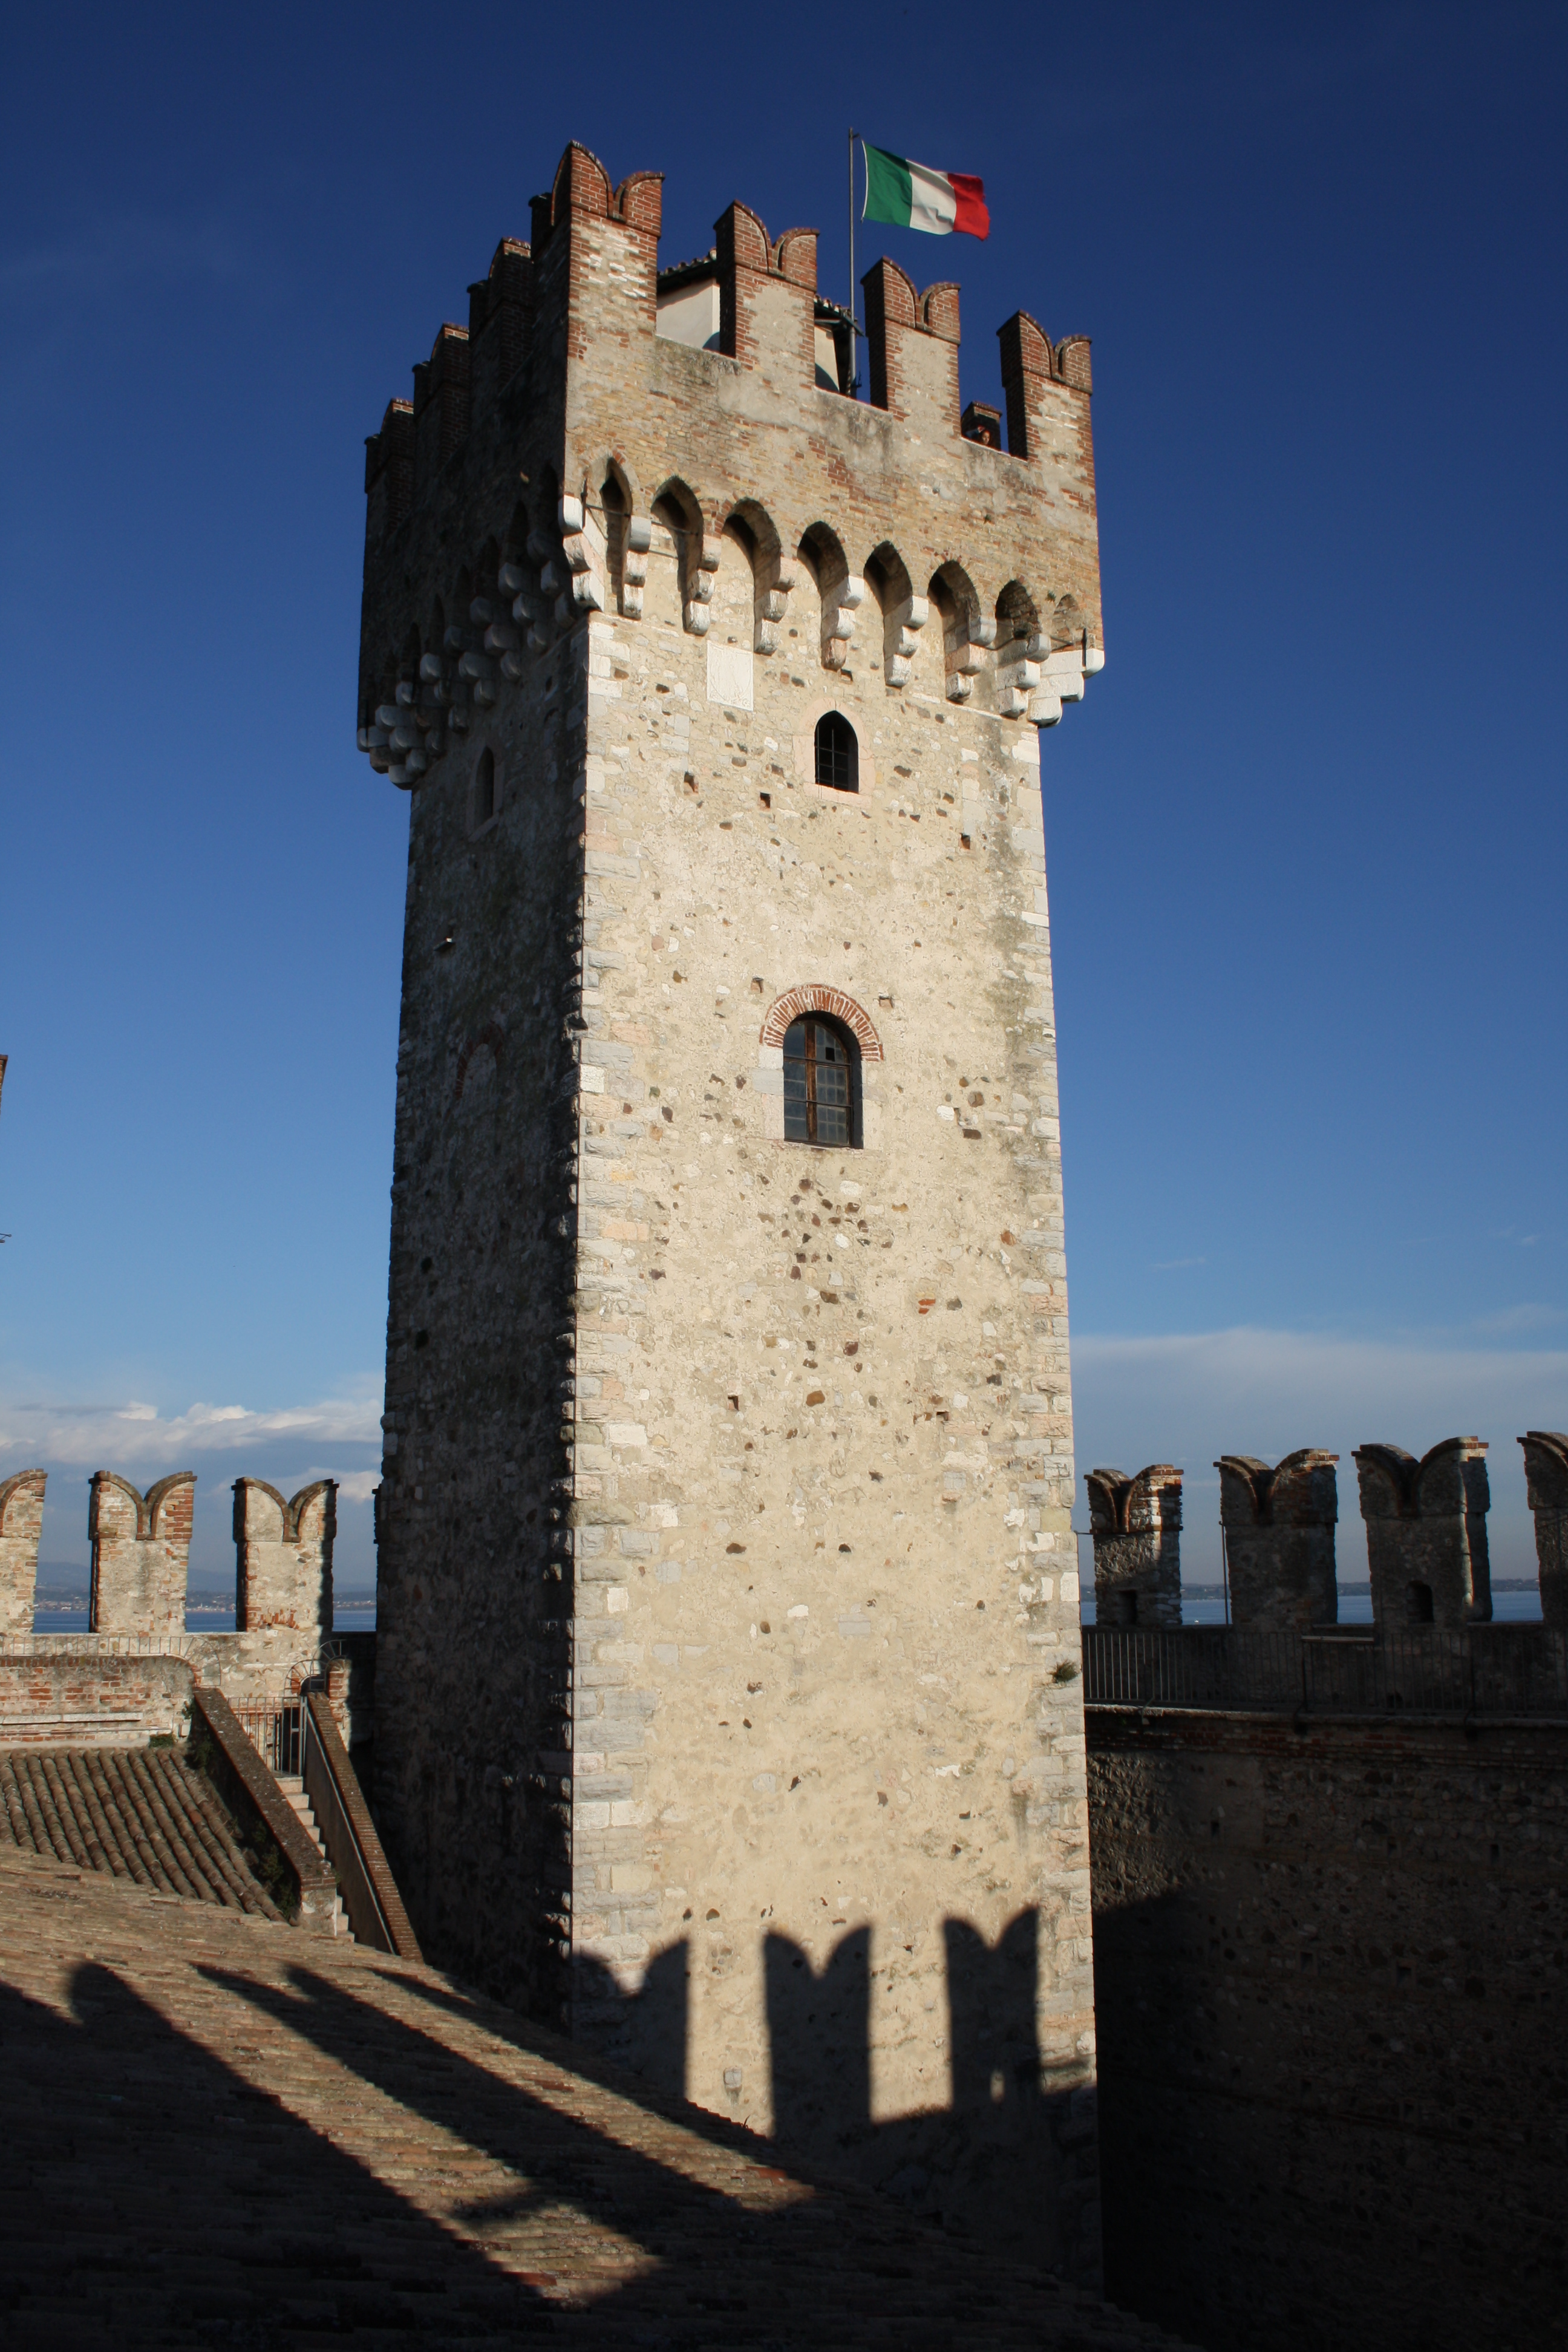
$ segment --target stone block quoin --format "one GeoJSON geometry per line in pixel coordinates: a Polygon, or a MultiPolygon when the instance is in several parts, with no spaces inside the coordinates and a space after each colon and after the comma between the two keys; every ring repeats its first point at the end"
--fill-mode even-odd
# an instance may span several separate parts
{"type": "Polygon", "coordinates": [[[332,1549],[335,1534],[335,1481],[314,1481],[287,1501],[279,1490],[260,1479],[242,1478],[234,1483],[234,1533],[237,1549],[237,1631],[275,1626],[330,1633],[332,1625],[332,1549]]]}
{"type": "Polygon", "coordinates": [[[29,1469],[14,1474],[0,1483],[0,1633],[30,1633],[33,1626],[37,1562],[47,1478],[44,1469],[29,1469]]]}
{"type": "Polygon", "coordinates": [[[1525,1456],[1528,1500],[1534,1522],[1542,1612],[1546,1625],[1568,1634],[1568,1433],[1533,1431],[1518,1439],[1525,1456]]]}
{"type": "Polygon", "coordinates": [[[1310,1447],[1287,1455],[1273,1468],[1256,1457],[1225,1456],[1216,1461],[1221,1488],[1221,1521],[1226,1547],[1232,1623],[1261,1631],[1288,1630],[1338,1621],[1334,1531],[1337,1521],[1336,1454],[1310,1447]]]}
{"type": "Polygon", "coordinates": [[[1398,1446],[1378,1444],[1355,1449],[1362,1515],[1365,1523],[1374,1622],[1381,1628],[1426,1622],[1453,1627],[1489,1621],[1492,1613],[1486,1516],[1490,1504],[1484,1440],[1463,1435],[1442,1441],[1419,1460],[1398,1446]]]}
{"type": "Polygon", "coordinates": [[[1131,1476],[1105,1466],[1085,1474],[1094,1550],[1097,1618],[1103,1625],[1179,1626],[1181,1622],[1180,1537],[1182,1516],[1183,1471],[1174,1465],[1156,1463],[1131,1476]]]}
{"type": "Polygon", "coordinates": [[[172,1473],[142,1492],[115,1472],[100,1471],[93,1475],[89,1489],[89,1535],[91,1547],[91,1631],[108,1633],[160,1634],[183,1633],[195,1473],[172,1473]]]}

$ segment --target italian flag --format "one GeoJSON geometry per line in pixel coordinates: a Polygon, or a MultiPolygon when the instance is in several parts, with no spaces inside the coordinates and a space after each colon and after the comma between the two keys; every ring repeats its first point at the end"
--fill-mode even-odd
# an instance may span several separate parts
{"type": "Polygon", "coordinates": [[[862,216],[933,234],[966,233],[984,239],[988,236],[989,220],[982,179],[972,175],[939,172],[862,141],[866,167],[866,193],[862,216]]]}

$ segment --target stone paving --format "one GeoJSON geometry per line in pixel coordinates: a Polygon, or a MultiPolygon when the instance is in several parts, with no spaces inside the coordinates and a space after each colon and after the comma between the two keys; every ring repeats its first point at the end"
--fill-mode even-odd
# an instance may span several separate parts
{"type": "Polygon", "coordinates": [[[1173,2340],[1037,2273],[991,2259],[981,2243],[926,2229],[872,2195],[772,2163],[767,2146],[699,2111],[649,2099],[563,2042],[431,1970],[303,1938],[262,1918],[162,1894],[13,1849],[0,1850],[0,2326],[8,2347],[303,2347],[352,2333],[359,2345],[509,2345],[544,2335],[566,2344],[670,2347],[988,2347],[1104,2352],[1173,2340]]]}

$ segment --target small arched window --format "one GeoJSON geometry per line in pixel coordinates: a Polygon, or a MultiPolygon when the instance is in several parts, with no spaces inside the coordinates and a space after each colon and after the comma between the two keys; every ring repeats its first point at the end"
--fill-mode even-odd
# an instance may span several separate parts
{"type": "Polygon", "coordinates": [[[1125,1589],[1115,1594],[1116,1611],[1115,1622],[1123,1627],[1133,1627],[1139,1622],[1137,1591],[1125,1589]]]}
{"type": "Polygon", "coordinates": [[[1430,1583],[1417,1580],[1408,1584],[1406,1592],[1408,1622],[1415,1624],[1434,1622],[1434,1597],[1430,1583]]]}
{"type": "Polygon", "coordinates": [[[859,1138],[858,1089],[858,1056],[851,1036],[837,1024],[811,1015],[791,1023],[784,1042],[784,1139],[830,1146],[858,1147],[859,1138]]]}
{"type": "Polygon", "coordinates": [[[836,711],[826,714],[817,723],[815,738],[815,782],[839,791],[857,792],[858,787],[858,740],[853,727],[842,714],[836,711]]]}
{"type": "Polygon", "coordinates": [[[495,779],[495,762],[493,751],[488,746],[481,751],[475,773],[473,794],[473,824],[476,828],[489,822],[495,813],[496,800],[495,779]]]}

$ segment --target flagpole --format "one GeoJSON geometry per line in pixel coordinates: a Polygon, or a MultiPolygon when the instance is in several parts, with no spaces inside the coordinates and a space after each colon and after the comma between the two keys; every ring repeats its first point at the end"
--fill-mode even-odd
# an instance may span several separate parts
{"type": "Polygon", "coordinates": [[[856,134],[852,127],[848,133],[848,232],[849,243],[851,345],[848,392],[852,397],[858,394],[858,325],[856,305],[854,184],[853,154],[856,134]]]}

